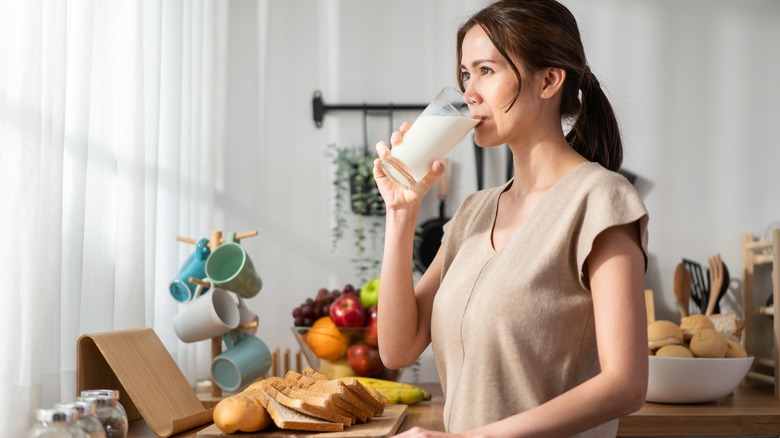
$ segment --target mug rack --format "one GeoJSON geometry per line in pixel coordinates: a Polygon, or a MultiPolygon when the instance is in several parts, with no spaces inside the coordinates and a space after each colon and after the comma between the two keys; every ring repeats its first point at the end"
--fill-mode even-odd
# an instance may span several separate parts
{"type": "MultiPolygon", "coordinates": [[[[225,243],[226,239],[221,231],[216,230],[211,232],[211,237],[207,245],[213,252],[220,244],[225,243]]],[[[222,353],[222,336],[211,338],[211,358],[212,360],[222,353]]],[[[216,383],[212,375],[211,380],[211,397],[222,397],[222,390],[216,383]]],[[[259,231],[253,230],[242,233],[237,233],[234,238],[239,241],[246,238],[257,236],[259,231]]],[[[198,240],[186,237],[177,236],[176,240],[182,242],[196,245],[198,240]]],[[[193,283],[199,284],[203,286],[211,286],[210,282],[206,282],[201,279],[190,277],[188,280],[193,283]]],[[[251,322],[250,325],[240,326],[234,330],[240,330],[250,328],[251,322]]]]}
{"type": "Polygon", "coordinates": [[[421,111],[425,109],[428,104],[396,104],[392,103],[384,104],[325,104],[321,91],[315,90],[312,101],[313,119],[317,128],[321,128],[324,122],[325,113],[329,111],[363,111],[365,115],[369,111],[385,111],[389,112],[398,111],[421,111]]]}

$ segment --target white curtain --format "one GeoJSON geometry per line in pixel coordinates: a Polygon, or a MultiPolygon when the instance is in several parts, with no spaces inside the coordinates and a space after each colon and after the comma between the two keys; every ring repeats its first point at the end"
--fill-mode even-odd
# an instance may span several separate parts
{"type": "Polygon", "coordinates": [[[204,237],[213,225],[215,149],[224,142],[223,92],[227,20],[227,2],[176,0],[0,0],[0,220],[4,244],[0,254],[2,285],[0,312],[0,428],[4,436],[24,436],[36,409],[75,398],[76,342],[81,334],[140,327],[153,327],[190,380],[203,377],[194,364],[203,345],[178,343],[170,324],[180,305],[168,294],[168,283],[194,246],[177,242],[175,236],[204,237]]]}

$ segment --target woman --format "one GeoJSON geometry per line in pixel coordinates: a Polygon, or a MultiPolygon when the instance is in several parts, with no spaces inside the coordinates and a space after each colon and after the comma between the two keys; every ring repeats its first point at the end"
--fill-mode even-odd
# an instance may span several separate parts
{"type": "MultiPolygon", "coordinates": [[[[481,121],[475,128],[475,142],[483,148],[507,144],[513,153],[514,178],[504,185],[468,196],[446,227],[442,245],[435,259],[415,286],[412,273],[413,238],[421,200],[445,170],[443,164],[435,161],[429,174],[411,190],[403,190],[387,179],[376,161],[373,172],[388,209],[379,308],[379,341],[381,358],[389,368],[409,366],[431,342],[445,395],[444,424],[449,433],[464,436],[615,436],[618,418],[638,409],[643,404],[647,383],[646,317],[643,294],[646,265],[647,211],[631,185],[617,173],[622,161],[622,146],[615,116],[587,62],[574,16],[555,0],[501,0],[474,15],[458,31],[459,82],[472,115],[481,121]],[[561,122],[574,122],[567,134],[561,122]]],[[[401,147],[408,123],[390,138],[394,147],[401,147]]],[[[413,428],[408,436],[439,436],[433,432],[413,428]]],[[[380,159],[390,153],[382,141],[376,146],[380,159]]]]}

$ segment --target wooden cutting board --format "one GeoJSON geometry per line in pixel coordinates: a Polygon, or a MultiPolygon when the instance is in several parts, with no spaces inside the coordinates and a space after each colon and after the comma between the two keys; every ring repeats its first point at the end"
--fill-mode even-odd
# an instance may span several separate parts
{"type": "Polygon", "coordinates": [[[219,430],[214,424],[196,433],[196,438],[232,438],[236,437],[245,438],[303,438],[307,437],[326,438],[384,438],[394,435],[407,415],[408,406],[403,404],[386,405],[382,416],[375,417],[366,423],[353,425],[340,432],[314,432],[283,430],[276,428],[250,433],[244,433],[226,434],[219,430]]]}

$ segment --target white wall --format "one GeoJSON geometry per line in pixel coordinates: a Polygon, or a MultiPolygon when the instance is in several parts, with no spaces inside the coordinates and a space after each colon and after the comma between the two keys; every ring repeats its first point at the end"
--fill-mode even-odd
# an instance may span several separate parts
{"type": "MultiPolygon", "coordinates": [[[[455,84],[454,33],[460,22],[486,2],[459,0],[393,1],[332,0],[328,1],[234,0],[230,2],[226,144],[218,160],[217,226],[227,231],[259,230],[260,236],[244,241],[265,282],[263,291],[249,303],[262,319],[259,335],[273,347],[297,349],[289,330],[292,309],[321,287],[336,288],[355,281],[349,241],[331,254],[332,198],[330,163],[324,153],[327,143],[363,146],[361,113],[327,113],[323,128],[314,127],[311,103],[313,91],[322,90],[326,103],[425,103],[444,85],[455,84]]],[[[625,145],[625,167],[641,176],[637,184],[650,212],[650,263],[646,286],[655,290],[658,318],[677,320],[671,287],[673,269],[683,256],[702,261],[719,251],[736,281],[741,275],[740,235],[747,232],[758,234],[770,223],[780,220],[780,145],[775,131],[780,115],[780,82],[780,2],[769,0],[719,1],[565,0],[578,18],[590,63],[609,95],[621,121],[625,145]]],[[[472,147],[466,141],[451,154],[452,179],[447,211],[451,214],[466,194],[476,189],[472,147]]],[[[488,153],[487,185],[497,185],[505,179],[502,149],[488,153]]],[[[370,146],[387,135],[386,118],[370,118],[370,146]]],[[[739,311],[739,282],[734,281],[723,311],[739,311]]],[[[421,214],[421,221],[436,215],[437,200],[430,196],[421,214]]],[[[429,353],[425,354],[422,380],[436,379],[429,353]]],[[[398,121],[416,117],[414,113],[396,114],[398,121]]]]}

